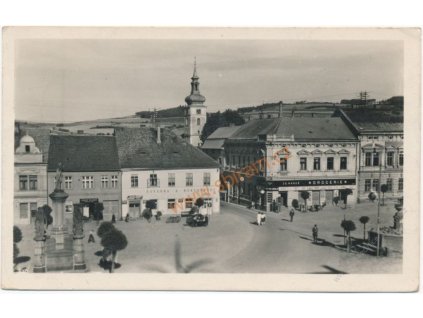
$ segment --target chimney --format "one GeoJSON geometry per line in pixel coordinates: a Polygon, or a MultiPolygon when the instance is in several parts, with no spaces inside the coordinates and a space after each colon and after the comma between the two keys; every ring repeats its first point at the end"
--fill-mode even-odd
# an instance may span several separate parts
{"type": "Polygon", "coordinates": [[[160,144],[161,142],[161,126],[158,125],[157,128],[157,144],[160,144]]]}
{"type": "Polygon", "coordinates": [[[281,118],[282,116],[282,104],[283,104],[281,100],[279,103],[279,112],[278,117],[281,118]]]}

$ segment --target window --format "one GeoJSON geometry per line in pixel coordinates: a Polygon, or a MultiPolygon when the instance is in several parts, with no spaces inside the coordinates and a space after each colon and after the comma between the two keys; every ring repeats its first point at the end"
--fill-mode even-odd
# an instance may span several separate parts
{"type": "Polygon", "coordinates": [[[206,186],[210,186],[210,173],[206,172],[205,172],[203,176],[203,185],[206,186]]]}
{"type": "Polygon", "coordinates": [[[186,186],[193,186],[193,173],[186,173],[186,186]]]}
{"type": "Polygon", "coordinates": [[[29,145],[25,145],[25,152],[28,153],[30,152],[30,146],[29,145]]]}
{"type": "Polygon", "coordinates": [[[72,176],[65,176],[64,179],[65,189],[72,189],[72,176]]]}
{"type": "Polygon", "coordinates": [[[131,186],[132,188],[137,187],[138,187],[138,176],[136,175],[132,175],[131,178],[131,186]]]}
{"type": "Polygon", "coordinates": [[[328,157],[327,160],[327,170],[329,171],[334,169],[334,158],[332,157],[328,157]]]}
{"type": "Polygon", "coordinates": [[[108,176],[102,176],[101,179],[101,187],[104,188],[108,188],[108,176]]]}
{"type": "Polygon", "coordinates": [[[314,170],[320,170],[320,158],[314,158],[313,167],[314,170]]]}
{"type": "Polygon", "coordinates": [[[23,175],[19,176],[19,189],[22,190],[28,190],[28,176],[25,175],[21,176],[23,175]]]}
{"type": "Polygon", "coordinates": [[[92,189],[94,186],[93,181],[94,183],[94,179],[93,176],[82,176],[82,188],[85,189],[92,189]]]}
{"type": "Polygon", "coordinates": [[[280,171],[287,171],[287,159],[283,158],[281,158],[280,161],[280,171]]]}
{"type": "Polygon", "coordinates": [[[193,206],[193,199],[189,198],[188,197],[185,201],[185,205],[186,209],[191,209],[193,206]]]}
{"type": "Polygon", "coordinates": [[[366,152],[365,155],[365,166],[371,166],[372,157],[372,153],[370,152],[366,152]]]}
{"type": "Polygon", "coordinates": [[[375,191],[379,191],[379,179],[373,179],[373,188],[375,191]]]}
{"type": "Polygon", "coordinates": [[[347,168],[347,157],[341,157],[340,160],[340,170],[346,170],[347,168]]]}
{"type": "Polygon", "coordinates": [[[175,173],[168,173],[168,186],[170,187],[174,187],[175,185],[175,173]]]}
{"type": "Polygon", "coordinates": [[[175,199],[168,199],[168,209],[174,209],[175,207],[175,199]]]}
{"type": "Polygon", "coordinates": [[[387,192],[392,192],[392,188],[393,182],[391,178],[388,178],[386,182],[387,188],[387,192]]]}
{"type": "Polygon", "coordinates": [[[157,174],[150,174],[149,182],[149,186],[153,187],[157,187],[158,185],[158,183],[157,174]]]}
{"type": "Polygon", "coordinates": [[[301,158],[300,159],[300,170],[307,170],[307,158],[303,157],[301,158]]]}
{"type": "Polygon", "coordinates": [[[204,199],[204,203],[203,207],[207,207],[205,208],[210,207],[208,208],[212,207],[212,199],[210,198],[206,198],[204,199]]]}
{"type": "Polygon", "coordinates": [[[377,152],[373,153],[373,166],[379,166],[379,154],[380,153],[377,152]]]}
{"type": "Polygon", "coordinates": [[[399,155],[399,166],[403,166],[404,158],[404,154],[401,152],[399,155]]]}
{"type": "Polygon", "coordinates": [[[393,166],[394,152],[390,151],[391,152],[387,152],[387,165],[389,166],[393,166]]]}
{"type": "Polygon", "coordinates": [[[20,213],[19,215],[21,219],[27,219],[28,217],[28,203],[20,203],[20,213]]]}
{"type": "Polygon", "coordinates": [[[197,114],[201,114],[201,109],[197,109],[196,112],[197,114]]]}
{"type": "Polygon", "coordinates": [[[37,190],[37,176],[35,175],[30,175],[29,178],[29,190],[37,190]]]}
{"type": "Polygon", "coordinates": [[[398,191],[401,192],[403,191],[403,178],[399,178],[398,181],[398,191]]]}
{"type": "Polygon", "coordinates": [[[118,184],[118,176],[116,175],[112,175],[111,178],[111,187],[113,188],[117,188],[118,184]]]}
{"type": "Polygon", "coordinates": [[[30,208],[31,216],[35,216],[37,211],[37,203],[35,202],[31,202],[30,204],[30,208]]]}
{"type": "Polygon", "coordinates": [[[201,125],[201,119],[199,118],[197,118],[197,124],[198,126],[201,125]]]}
{"type": "Polygon", "coordinates": [[[365,192],[370,192],[371,190],[371,179],[366,179],[365,182],[365,192]]]}

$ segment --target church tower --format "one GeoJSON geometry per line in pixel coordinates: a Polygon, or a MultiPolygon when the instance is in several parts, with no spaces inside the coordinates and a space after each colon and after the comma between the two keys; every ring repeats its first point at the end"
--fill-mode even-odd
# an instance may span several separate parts
{"type": "Polygon", "coordinates": [[[196,65],[196,60],[194,63],[194,70],[193,75],[191,78],[191,94],[185,98],[185,100],[188,106],[187,109],[187,132],[189,143],[194,146],[201,146],[201,141],[200,137],[207,118],[205,102],[205,97],[200,94],[199,87],[199,78],[197,74],[196,65]]]}

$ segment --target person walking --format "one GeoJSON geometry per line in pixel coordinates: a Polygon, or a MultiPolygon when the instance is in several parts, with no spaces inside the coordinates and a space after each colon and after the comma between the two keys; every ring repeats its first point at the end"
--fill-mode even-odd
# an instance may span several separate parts
{"type": "Polygon", "coordinates": [[[316,224],[315,224],[313,228],[312,227],[313,242],[316,243],[318,242],[318,228],[316,224]]]}
{"type": "Polygon", "coordinates": [[[116,218],[114,213],[112,216],[111,223],[116,223],[116,218]]]}
{"type": "Polygon", "coordinates": [[[88,241],[88,243],[95,243],[94,233],[93,230],[90,230],[88,241]]]}
{"type": "Polygon", "coordinates": [[[290,218],[290,222],[293,222],[293,220],[295,213],[293,208],[292,207],[289,214],[290,218]]]}
{"type": "Polygon", "coordinates": [[[257,218],[256,216],[257,220],[257,225],[261,226],[259,225],[261,225],[261,220],[262,220],[261,216],[261,212],[259,210],[257,213],[257,218]]]}

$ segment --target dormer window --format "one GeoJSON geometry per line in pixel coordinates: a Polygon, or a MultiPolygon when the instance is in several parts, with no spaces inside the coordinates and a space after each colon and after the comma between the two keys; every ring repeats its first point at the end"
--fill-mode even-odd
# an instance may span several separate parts
{"type": "Polygon", "coordinates": [[[25,152],[28,153],[30,152],[30,145],[25,145],[25,152]]]}

